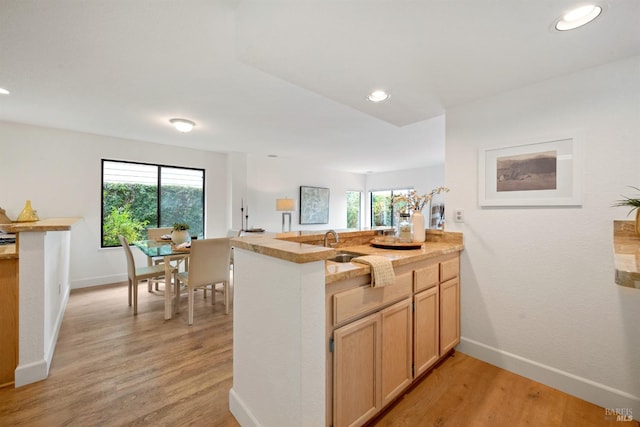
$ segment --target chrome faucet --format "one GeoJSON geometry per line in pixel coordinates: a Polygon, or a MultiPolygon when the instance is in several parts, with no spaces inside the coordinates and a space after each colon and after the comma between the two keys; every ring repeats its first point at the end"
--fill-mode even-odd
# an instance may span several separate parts
{"type": "Polygon", "coordinates": [[[330,234],[334,234],[333,235],[335,239],[335,243],[336,245],[339,241],[339,238],[337,233],[333,230],[330,230],[326,232],[324,236],[324,247],[330,247],[329,243],[328,242],[328,238],[330,234]]]}

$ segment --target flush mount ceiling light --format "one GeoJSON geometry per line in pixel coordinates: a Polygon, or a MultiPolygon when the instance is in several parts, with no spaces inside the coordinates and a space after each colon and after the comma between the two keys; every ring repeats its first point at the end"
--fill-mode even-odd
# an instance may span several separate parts
{"type": "Polygon", "coordinates": [[[10,93],[10,91],[4,88],[0,87],[0,94],[7,95],[11,94],[10,93]]]}
{"type": "Polygon", "coordinates": [[[568,12],[556,21],[555,25],[555,29],[559,31],[565,31],[574,29],[582,26],[592,21],[600,15],[603,9],[598,5],[591,4],[589,5],[585,5],[574,9],[568,12]]]}
{"type": "Polygon", "coordinates": [[[174,118],[169,120],[170,123],[179,131],[185,133],[190,132],[196,124],[192,121],[185,119],[178,118],[174,118]]]}
{"type": "Polygon", "coordinates": [[[382,90],[376,90],[374,91],[368,95],[367,99],[370,101],[375,103],[384,101],[388,99],[391,96],[384,91],[382,90]]]}

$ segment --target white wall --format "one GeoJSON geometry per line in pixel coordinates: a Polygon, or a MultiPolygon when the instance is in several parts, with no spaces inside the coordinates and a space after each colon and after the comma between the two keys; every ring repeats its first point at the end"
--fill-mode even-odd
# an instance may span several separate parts
{"type": "MultiPolygon", "coordinates": [[[[249,214],[249,228],[260,227],[267,230],[278,231],[282,230],[282,214],[274,209],[277,198],[291,198],[296,200],[296,211],[292,213],[292,230],[310,230],[345,229],[347,224],[346,211],[346,191],[365,191],[365,175],[331,170],[316,164],[310,164],[283,158],[273,158],[251,155],[247,159],[247,197],[244,202],[248,204],[249,214]],[[330,199],[329,224],[299,225],[299,186],[312,186],[330,188],[330,199]]],[[[232,215],[239,215],[235,211],[232,215]]]]}
{"type": "Polygon", "coordinates": [[[465,245],[461,268],[462,298],[462,351],[583,398],[606,408],[632,408],[636,420],[640,415],[640,291],[615,285],[612,251],[612,220],[625,218],[627,210],[611,207],[612,202],[630,191],[628,186],[640,186],[640,58],[636,57],[545,82],[451,110],[447,113],[446,182],[451,189],[447,196],[448,206],[465,209],[465,224],[455,224],[449,216],[446,228],[464,232],[465,245]],[[576,208],[549,207],[529,208],[479,208],[477,172],[479,147],[517,145],[519,141],[579,130],[584,134],[584,205],[576,208]]]}
{"type": "MultiPolygon", "coordinates": [[[[71,260],[70,277],[71,289],[126,280],[124,256],[120,248],[100,249],[100,220],[101,158],[202,168],[206,170],[206,201],[207,205],[206,228],[207,237],[225,235],[228,228],[241,228],[240,211],[241,198],[249,208],[249,225],[273,231],[281,231],[281,213],[275,210],[275,198],[288,197],[296,199],[296,211],[292,215],[292,230],[339,229],[346,228],[346,191],[366,191],[371,182],[377,189],[401,186],[414,186],[418,189],[426,181],[425,192],[442,182],[442,166],[368,175],[335,171],[316,164],[304,164],[291,159],[253,156],[237,153],[223,154],[48,128],[5,122],[0,122],[0,143],[3,165],[0,169],[0,207],[6,209],[9,217],[15,219],[24,206],[25,200],[30,199],[41,218],[80,216],[82,220],[74,226],[71,235],[71,260]],[[299,188],[302,184],[330,188],[330,224],[299,225],[299,188]]],[[[144,257],[134,250],[138,262],[145,263],[144,257]]],[[[368,217],[362,224],[369,226],[368,217]]]]}
{"type": "MultiPolygon", "coordinates": [[[[207,203],[206,236],[224,236],[230,224],[227,212],[227,156],[222,154],[60,130],[4,122],[0,122],[0,144],[3,164],[0,168],[0,207],[4,208],[10,218],[15,219],[23,208],[26,199],[30,199],[40,218],[82,216],[82,221],[73,226],[71,237],[71,260],[70,279],[72,288],[88,286],[126,280],[126,269],[125,258],[121,248],[100,249],[101,158],[201,168],[206,170],[205,190],[207,203]]],[[[138,262],[145,262],[141,256],[138,262]]],[[[185,135],[175,135],[179,138],[185,135]]]]}

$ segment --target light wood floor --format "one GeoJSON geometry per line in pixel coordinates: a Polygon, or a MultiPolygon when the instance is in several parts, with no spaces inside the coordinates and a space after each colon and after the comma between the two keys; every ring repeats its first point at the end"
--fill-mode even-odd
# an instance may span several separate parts
{"type": "MultiPolygon", "coordinates": [[[[0,389],[0,426],[209,426],[238,426],[228,409],[228,392],[232,385],[232,314],[225,316],[221,298],[214,307],[197,297],[194,324],[190,328],[186,322],[186,297],[179,318],[163,321],[163,296],[147,293],[144,286],[140,287],[139,315],[134,318],[126,302],[126,285],[118,284],[72,292],[63,322],[48,379],[22,387],[0,389]]],[[[375,424],[382,426],[477,426],[481,427],[548,426],[638,426],[638,423],[608,421],[603,409],[487,364],[458,352],[439,366],[375,424]]]]}

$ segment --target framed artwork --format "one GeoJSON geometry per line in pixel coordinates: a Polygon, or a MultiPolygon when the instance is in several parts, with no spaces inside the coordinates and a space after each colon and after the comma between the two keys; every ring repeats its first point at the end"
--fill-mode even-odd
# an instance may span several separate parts
{"type": "Polygon", "coordinates": [[[479,206],[580,206],[582,202],[582,195],[580,143],[577,137],[567,137],[563,136],[525,144],[496,148],[481,148],[479,155],[479,206]]]}
{"type": "Polygon", "coordinates": [[[300,186],[300,224],[327,224],[329,221],[329,189],[327,188],[304,186],[300,186]]]}

